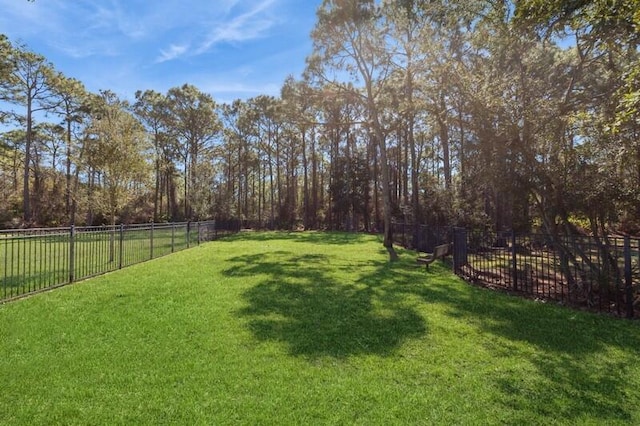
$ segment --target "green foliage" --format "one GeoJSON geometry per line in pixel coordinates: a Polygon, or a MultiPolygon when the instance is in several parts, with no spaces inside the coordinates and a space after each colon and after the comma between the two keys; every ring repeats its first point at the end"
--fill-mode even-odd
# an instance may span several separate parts
{"type": "MultiPolygon", "coordinates": [[[[0,100],[4,101],[8,98],[11,85],[11,79],[13,67],[12,61],[13,51],[13,47],[8,39],[4,34],[0,34],[0,100]]],[[[5,115],[4,111],[0,117],[0,124],[5,119],[5,115]]]]}
{"type": "Polygon", "coordinates": [[[345,223],[355,215],[363,215],[367,207],[369,176],[368,164],[362,153],[352,153],[348,156],[343,154],[338,157],[333,163],[333,171],[331,184],[329,188],[332,202],[332,212],[334,216],[336,225],[341,226],[349,230],[350,226],[345,223]]]}
{"type": "Polygon", "coordinates": [[[89,166],[94,170],[101,173],[104,185],[101,195],[98,199],[109,216],[112,224],[116,224],[116,216],[120,211],[136,194],[136,188],[145,184],[148,179],[149,164],[146,155],[148,141],[141,124],[137,119],[123,108],[127,107],[112,92],[102,92],[100,97],[95,99],[94,112],[96,116],[87,130],[87,143],[85,148],[89,166]]]}
{"type": "Polygon", "coordinates": [[[168,124],[171,128],[171,134],[178,142],[177,152],[184,168],[184,217],[190,219],[207,217],[208,213],[206,207],[210,206],[203,197],[203,193],[212,190],[208,183],[212,180],[213,173],[203,174],[198,172],[211,169],[202,163],[211,160],[211,147],[215,139],[223,129],[216,110],[216,104],[211,95],[202,92],[193,85],[186,84],[182,86],[170,89],[167,93],[166,100],[169,111],[168,124]]]}
{"type": "MultiPolygon", "coordinates": [[[[321,3],[312,36],[313,49],[301,82],[291,76],[284,82],[280,98],[264,95],[219,106],[210,95],[187,83],[164,94],[145,89],[136,92],[136,104],[121,107],[135,112],[153,146],[145,151],[146,162],[153,165],[153,186],[139,179],[134,196],[118,208],[130,217],[173,218],[238,217],[258,224],[291,228],[302,222],[306,228],[339,228],[350,220],[359,228],[369,229],[394,215],[424,221],[527,231],[533,224],[552,235],[568,232],[573,217],[585,218],[593,232],[603,233],[625,224],[625,230],[640,222],[639,63],[640,8],[637,1],[522,0],[517,2],[392,0],[386,1],[326,0],[321,3]]],[[[91,221],[100,215],[115,217],[107,203],[98,206],[96,200],[109,193],[97,164],[86,126],[100,121],[99,109],[92,109],[81,84],[54,71],[42,57],[0,36],[0,97],[23,104],[30,94],[19,91],[18,59],[23,58],[22,66],[42,64],[41,96],[32,96],[37,105],[65,121],[64,144],[35,133],[26,116],[3,110],[0,119],[27,133],[0,152],[1,190],[12,203],[23,203],[13,214],[33,212],[36,223],[51,224],[67,220],[91,221]],[[52,146],[64,147],[64,157],[48,155],[52,146]],[[43,205],[56,212],[42,215],[43,205]]]]}

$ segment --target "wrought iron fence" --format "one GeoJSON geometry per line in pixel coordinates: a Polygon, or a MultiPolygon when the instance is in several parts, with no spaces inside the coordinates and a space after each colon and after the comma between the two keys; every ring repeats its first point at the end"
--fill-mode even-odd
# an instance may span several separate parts
{"type": "Polygon", "coordinates": [[[394,222],[392,225],[392,230],[394,242],[404,247],[414,249],[423,252],[432,252],[435,246],[451,242],[453,228],[449,227],[433,226],[414,224],[398,223],[394,222]]]}
{"type": "Polygon", "coordinates": [[[466,242],[466,248],[454,260],[455,272],[467,280],[491,287],[501,288],[544,300],[550,300],[573,306],[633,317],[637,314],[636,300],[639,288],[640,239],[625,237],[555,236],[536,234],[527,235],[478,233],[459,230],[455,232],[465,235],[458,240],[466,242]]]}
{"type": "Polygon", "coordinates": [[[394,239],[397,243],[422,251],[430,252],[436,244],[453,242],[453,270],[467,281],[491,288],[504,290],[545,301],[553,301],[570,306],[614,314],[631,318],[640,315],[640,238],[610,236],[602,239],[589,236],[552,236],[541,234],[517,235],[510,232],[503,233],[475,232],[460,228],[430,228],[426,226],[394,224],[394,239]]]}
{"type": "Polygon", "coordinates": [[[8,230],[0,231],[0,301],[6,301],[32,293],[53,288],[159,257],[197,245],[204,241],[210,241],[227,234],[239,231],[241,224],[237,221],[207,221],[205,222],[193,222],[86,227],[49,228],[43,229],[8,230]]]}

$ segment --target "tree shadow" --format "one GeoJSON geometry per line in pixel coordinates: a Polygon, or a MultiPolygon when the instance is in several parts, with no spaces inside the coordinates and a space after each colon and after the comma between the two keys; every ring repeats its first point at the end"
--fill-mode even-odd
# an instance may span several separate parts
{"type": "Polygon", "coordinates": [[[338,262],[339,254],[304,254],[285,251],[233,257],[225,274],[237,276],[262,276],[262,280],[243,294],[248,306],[237,312],[258,339],[284,343],[292,355],[313,359],[325,357],[346,358],[353,355],[368,354],[391,356],[408,340],[425,336],[428,332],[427,321],[432,312],[451,317],[454,324],[472,330],[476,346],[490,357],[482,367],[487,384],[498,391],[491,396],[493,403],[506,407],[513,416],[512,423],[530,423],[532,418],[553,419],[561,423],[577,424],[586,419],[629,424],[635,420],[635,409],[640,401],[632,385],[639,382],[636,365],[640,355],[640,329],[626,321],[530,301],[465,284],[451,274],[445,263],[436,262],[427,270],[415,264],[415,253],[399,250],[400,262],[387,262],[381,247],[381,256],[338,262]],[[354,267],[360,271],[346,283],[340,276],[353,276],[354,267]],[[528,377],[522,370],[532,372],[528,377]]]}
{"type": "Polygon", "coordinates": [[[246,319],[248,326],[258,339],[284,342],[292,355],[313,358],[327,357],[344,358],[360,354],[391,355],[406,339],[417,338],[427,333],[424,318],[412,307],[398,299],[394,300],[380,296],[379,292],[369,286],[357,283],[339,282],[326,273],[326,264],[333,260],[329,256],[317,254],[303,255],[280,251],[266,254],[241,256],[230,259],[231,265],[224,273],[231,276],[249,276],[264,275],[264,280],[246,291],[244,296],[249,305],[237,313],[246,319]]]}
{"type": "Polygon", "coordinates": [[[371,240],[371,234],[341,232],[337,231],[270,231],[268,232],[243,232],[226,237],[223,241],[230,242],[239,240],[244,241],[269,242],[270,241],[290,241],[315,244],[343,245],[358,244],[371,240]]]}
{"type": "MultiPolygon", "coordinates": [[[[486,378],[493,382],[503,396],[500,402],[518,413],[530,413],[532,402],[538,401],[534,408],[542,418],[563,419],[574,423],[588,413],[605,421],[633,422],[634,414],[628,409],[634,404],[627,404],[629,383],[637,383],[635,364],[640,356],[640,329],[623,320],[585,312],[578,312],[516,297],[462,284],[453,279],[436,280],[432,285],[394,287],[394,291],[417,295],[425,301],[438,303],[448,307],[447,315],[476,327],[484,343],[497,357],[492,361],[497,367],[493,375],[486,378]],[[502,362],[511,358],[520,359],[525,358],[538,372],[525,383],[515,382],[513,372],[501,370],[502,362]],[[523,353],[521,342],[533,346],[534,350],[523,353]],[[607,357],[607,350],[617,352],[616,357],[607,357]],[[594,357],[599,361],[594,369],[594,357]]],[[[512,419],[516,423],[531,421],[530,417],[512,419]]],[[[440,265],[431,270],[437,274],[442,273],[440,265]]]]}

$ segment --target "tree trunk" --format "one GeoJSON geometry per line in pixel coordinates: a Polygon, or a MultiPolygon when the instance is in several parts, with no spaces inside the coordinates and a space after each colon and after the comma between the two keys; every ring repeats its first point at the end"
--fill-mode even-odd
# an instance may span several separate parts
{"type": "Polygon", "coordinates": [[[67,119],[66,122],[67,127],[66,130],[66,177],[65,200],[65,210],[67,215],[69,219],[69,223],[73,224],[71,216],[71,183],[72,179],[71,172],[71,150],[72,138],[71,119],[67,119]]]}
{"type": "Polygon", "coordinates": [[[283,191],[282,189],[281,166],[280,139],[278,130],[276,127],[274,136],[275,146],[276,175],[277,204],[278,217],[282,211],[282,195],[283,191]]]}
{"type": "Polygon", "coordinates": [[[316,142],[315,135],[312,136],[311,146],[312,174],[311,178],[312,182],[312,204],[311,208],[312,216],[311,224],[315,230],[318,226],[318,214],[317,214],[319,206],[318,189],[318,165],[316,149],[316,142]]]}
{"type": "Polygon", "coordinates": [[[379,206],[380,205],[379,198],[379,167],[378,146],[374,143],[371,148],[373,152],[373,170],[374,182],[373,189],[374,215],[375,229],[379,232],[380,215],[379,206]]]}
{"type": "MultiPolygon", "coordinates": [[[[383,244],[389,253],[390,261],[396,261],[398,256],[393,247],[393,238],[391,224],[391,218],[392,214],[390,192],[390,180],[389,165],[387,155],[385,137],[381,125],[379,121],[377,109],[370,94],[369,99],[369,110],[374,134],[380,153],[380,165],[382,181],[383,214],[384,226],[384,235],[383,244]]],[[[369,87],[368,93],[371,94],[372,92],[369,87]]]]}
{"type": "MultiPolygon", "coordinates": [[[[271,151],[269,148],[268,155],[269,176],[270,188],[270,217],[271,227],[273,227],[275,216],[275,191],[273,171],[273,161],[271,151]]],[[[271,135],[269,135],[269,146],[271,149],[271,135]]]]}
{"type": "Polygon", "coordinates": [[[30,174],[31,148],[33,136],[32,105],[32,99],[30,95],[27,98],[26,130],[25,139],[25,154],[24,159],[23,182],[23,219],[26,225],[30,224],[32,218],[31,214],[30,193],[30,174]]]}
{"type": "Polygon", "coordinates": [[[465,128],[463,118],[462,107],[460,105],[458,115],[458,121],[460,136],[459,160],[460,166],[460,198],[465,199],[466,193],[466,141],[465,128]]]}
{"type": "Polygon", "coordinates": [[[440,140],[443,153],[443,167],[445,182],[445,188],[448,192],[451,188],[452,178],[450,157],[449,134],[447,115],[448,115],[444,94],[443,92],[440,97],[440,101],[438,117],[439,133],[440,140]]]}
{"type": "Polygon", "coordinates": [[[154,169],[155,167],[155,185],[154,189],[153,214],[153,222],[158,222],[159,214],[159,208],[160,190],[161,184],[160,161],[160,157],[158,145],[159,145],[157,132],[154,136],[155,156],[154,169]]]}
{"type": "Polygon", "coordinates": [[[308,162],[306,144],[306,132],[303,128],[302,133],[302,154],[303,170],[304,174],[303,179],[303,225],[306,231],[309,226],[309,194],[308,171],[308,162]]]}
{"type": "Polygon", "coordinates": [[[189,165],[188,167],[189,160],[187,155],[184,162],[184,193],[183,191],[184,198],[183,202],[184,206],[184,219],[186,220],[189,216],[189,200],[188,202],[189,194],[189,165]]]}
{"type": "Polygon", "coordinates": [[[421,217],[419,198],[418,162],[416,150],[414,130],[414,119],[413,112],[411,112],[408,125],[408,134],[407,136],[410,150],[411,172],[411,209],[413,217],[414,226],[413,239],[413,247],[417,247],[418,243],[418,239],[419,225],[421,217]]]}
{"type": "Polygon", "coordinates": [[[381,131],[378,130],[376,137],[380,151],[381,170],[382,178],[383,213],[384,225],[384,237],[383,244],[389,253],[390,261],[394,261],[398,259],[398,256],[393,247],[393,238],[391,226],[391,204],[390,193],[389,168],[387,158],[385,141],[381,131]]]}

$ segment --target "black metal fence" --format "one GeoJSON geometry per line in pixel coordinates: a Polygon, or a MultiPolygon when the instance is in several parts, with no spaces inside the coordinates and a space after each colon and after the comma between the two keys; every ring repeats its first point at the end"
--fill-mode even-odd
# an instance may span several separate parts
{"type": "Polygon", "coordinates": [[[631,318],[640,315],[640,239],[628,237],[552,236],[541,234],[517,235],[510,232],[505,233],[475,232],[460,228],[430,228],[426,226],[394,224],[394,240],[399,244],[422,251],[431,252],[436,244],[453,243],[453,270],[467,281],[491,288],[504,290],[545,301],[552,301],[570,306],[614,314],[631,318]]]}
{"type": "Polygon", "coordinates": [[[207,221],[205,222],[194,222],[87,227],[77,227],[11,230],[0,231],[0,301],[6,301],[39,291],[53,288],[159,257],[197,245],[240,230],[240,223],[236,221],[207,221]]]}
{"type": "Polygon", "coordinates": [[[422,252],[432,252],[435,246],[451,242],[453,237],[452,234],[453,228],[449,227],[436,227],[416,224],[396,223],[392,223],[392,230],[394,242],[396,244],[422,252]]]}

